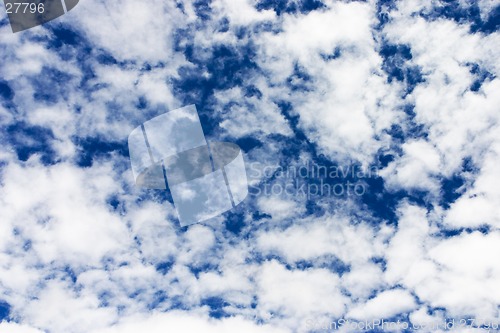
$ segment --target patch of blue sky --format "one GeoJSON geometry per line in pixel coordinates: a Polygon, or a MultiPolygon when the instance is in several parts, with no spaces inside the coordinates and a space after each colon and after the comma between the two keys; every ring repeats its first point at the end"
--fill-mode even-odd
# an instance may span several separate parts
{"type": "Polygon", "coordinates": [[[13,89],[11,87],[7,81],[3,80],[1,80],[0,83],[0,95],[2,98],[2,102],[5,102],[12,101],[13,98],[15,94],[13,89]]]}
{"type": "Polygon", "coordinates": [[[474,228],[448,228],[444,226],[439,229],[433,236],[437,238],[445,239],[454,237],[466,234],[471,234],[479,232],[480,233],[484,235],[485,235],[489,234],[492,230],[491,226],[486,225],[482,225],[474,228]]]}
{"type": "Polygon", "coordinates": [[[169,298],[165,291],[161,290],[159,290],[155,292],[152,300],[147,306],[149,310],[151,310],[158,309],[163,307],[165,303],[169,298]]]}
{"type": "Polygon", "coordinates": [[[155,269],[159,272],[164,275],[168,273],[171,269],[174,263],[174,261],[172,260],[170,261],[163,261],[155,265],[155,269]]]}
{"type": "Polygon", "coordinates": [[[77,165],[80,167],[91,167],[96,159],[101,160],[113,161],[118,156],[128,157],[129,154],[126,140],[119,142],[111,141],[101,137],[97,136],[95,137],[76,137],[72,140],[78,147],[78,153],[75,157],[77,165]]]}
{"type": "Polygon", "coordinates": [[[4,142],[9,144],[16,152],[20,161],[27,161],[32,155],[37,154],[44,165],[48,165],[56,163],[58,158],[51,145],[51,142],[54,138],[52,131],[44,127],[38,126],[34,126],[24,122],[17,122],[4,129],[4,142]]]}
{"type": "Polygon", "coordinates": [[[340,259],[334,255],[326,255],[313,259],[315,260],[299,260],[293,263],[288,263],[285,267],[291,270],[305,270],[313,268],[326,269],[340,276],[341,277],[345,274],[351,272],[351,265],[344,262],[340,259]]]}
{"type": "Polygon", "coordinates": [[[210,19],[212,13],[212,9],[211,5],[212,1],[210,0],[197,0],[193,2],[194,9],[197,16],[202,20],[206,20],[210,19]]]}
{"type": "Polygon", "coordinates": [[[306,14],[312,11],[316,10],[320,10],[326,7],[325,3],[321,1],[315,0],[279,0],[275,1],[269,0],[260,0],[255,7],[259,10],[274,10],[278,16],[289,14],[306,14]]]}
{"type": "Polygon", "coordinates": [[[201,300],[201,306],[208,306],[210,310],[209,309],[209,313],[210,317],[218,319],[225,317],[230,317],[231,315],[230,313],[226,312],[225,308],[231,305],[231,304],[221,297],[209,297],[201,300]]]}
{"type": "Polygon", "coordinates": [[[500,5],[495,6],[488,14],[487,17],[482,17],[478,3],[473,1],[461,3],[453,0],[442,0],[440,6],[435,6],[430,13],[420,13],[421,16],[427,19],[433,19],[444,18],[453,20],[460,24],[464,23],[469,24],[471,33],[481,32],[488,34],[497,31],[500,27],[500,5]]]}
{"type": "Polygon", "coordinates": [[[200,58],[197,52],[202,52],[193,45],[188,44],[183,47],[183,51],[188,60],[195,65],[195,67],[189,66],[180,69],[181,78],[173,82],[177,93],[185,103],[194,102],[198,102],[193,104],[205,105],[202,103],[213,94],[214,89],[225,89],[240,85],[245,85],[245,79],[247,75],[251,74],[251,71],[256,69],[256,65],[253,59],[255,52],[254,47],[250,44],[239,45],[236,47],[229,45],[214,45],[210,51],[210,59],[200,58]],[[199,99],[192,100],[193,95],[199,99]],[[183,95],[187,97],[182,98],[183,95]]]}
{"type": "Polygon", "coordinates": [[[4,320],[8,320],[10,315],[11,307],[7,302],[0,300],[0,321],[4,320]]]}
{"type": "Polygon", "coordinates": [[[411,63],[412,56],[410,47],[407,45],[396,45],[383,41],[381,46],[380,53],[384,60],[382,67],[387,74],[387,79],[389,83],[395,80],[400,81],[405,83],[405,95],[410,94],[417,85],[425,82],[423,74],[420,67],[411,63]]]}
{"type": "Polygon", "coordinates": [[[475,63],[471,63],[470,65],[469,63],[470,73],[475,76],[475,79],[470,88],[471,91],[478,92],[483,84],[483,83],[488,82],[492,80],[496,77],[494,74],[483,68],[479,65],[475,63]]]}
{"type": "Polygon", "coordinates": [[[376,26],[376,30],[380,30],[384,25],[390,21],[390,14],[389,16],[390,11],[395,10],[397,7],[397,1],[395,0],[380,0],[382,1],[377,1],[377,15],[378,23],[376,26]]]}
{"type": "Polygon", "coordinates": [[[470,180],[473,175],[477,175],[478,169],[474,164],[471,158],[469,156],[463,160],[461,170],[450,177],[441,179],[441,189],[442,193],[441,198],[440,205],[446,209],[449,209],[452,204],[461,196],[463,195],[470,185],[470,180]]]}
{"type": "Polygon", "coordinates": [[[39,74],[30,78],[31,83],[34,89],[34,92],[33,96],[35,101],[41,104],[52,105],[62,99],[66,99],[69,92],[69,90],[66,85],[72,78],[72,76],[55,68],[44,67],[39,74]]]}

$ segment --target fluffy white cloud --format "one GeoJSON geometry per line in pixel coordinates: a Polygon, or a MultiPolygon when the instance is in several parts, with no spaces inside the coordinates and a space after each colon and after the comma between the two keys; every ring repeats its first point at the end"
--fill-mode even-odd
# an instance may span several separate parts
{"type": "Polygon", "coordinates": [[[288,123],[282,114],[278,106],[271,100],[269,94],[275,91],[269,89],[266,85],[261,82],[257,82],[256,88],[260,88],[265,95],[261,98],[251,97],[245,97],[241,89],[237,87],[222,91],[218,91],[214,94],[217,101],[217,108],[221,110],[227,108],[228,110],[223,113],[224,120],[219,125],[228,132],[231,136],[236,137],[250,135],[262,136],[262,134],[266,136],[272,134],[281,134],[289,137],[292,133],[288,123]]]}
{"type": "Polygon", "coordinates": [[[353,308],[353,309],[348,312],[347,317],[356,319],[357,320],[379,320],[385,318],[390,318],[398,314],[407,312],[413,310],[416,306],[414,297],[404,290],[399,289],[395,289],[382,292],[372,299],[369,300],[365,303],[353,308]]]}
{"type": "Polygon", "coordinates": [[[78,5],[78,12],[71,12],[64,16],[65,21],[76,24],[80,28],[84,30],[86,35],[93,41],[111,52],[116,59],[134,59],[138,61],[166,62],[176,61],[175,56],[172,51],[172,40],[171,35],[174,28],[180,26],[186,18],[175,4],[161,1],[152,1],[147,4],[136,2],[105,1],[86,1],[78,5]]]}
{"type": "Polygon", "coordinates": [[[121,333],[136,332],[142,330],[153,333],[159,332],[164,332],[166,329],[178,332],[205,332],[209,333],[214,332],[237,332],[279,333],[288,332],[282,328],[275,327],[270,325],[258,325],[249,320],[239,317],[230,318],[221,320],[210,319],[200,314],[175,311],[164,314],[155,314],[147,318],[135,316],[119,324],[107,329],[92,331],[92,333],[121,333]]]}
{"type": "MultiPolygon", "coordinates": [[[[106,199],[118,191],[118,184],[113,177],[112,166],[109,164],[83,170],[65,163],[46,168],[40,165],[35,156],[26,165],[10,164],[3,171],[3,185],[1,189],[1,206],[9,208],[1,212],[1,220],[9,227],[18,231],[21,239],[30,240],[34,252],[44,264],[60,259],[67,260],[81,264],[96,264],[107,253],[120,249],[127,237],[126,229],[118,217],[110,211],[110,207],[106,205],[106,199]]],[[[4,244],[5,250],[15,244],[4,244]]]]}
{"type": "Polygon", "coordinates": [[[341,293],[338,276],[324,269],[313,269],[302,271],[292,271],[288,270],[282,265],[275,261],[271,261],[264,264],[261,268],[257,277],[257,293],[259,301],[258,312],[264,319],[274,321],[273,317],[276,316],[278,323],[280,316],[286,316],[285,322],[288,321],[294,322],[296,325],[308,316],[328,314],[334,317],[339,317],[344,313],[347,300],[341,293]]]}
{"type": "Polygon", "coordinates": [[[257,22],[275,19],[275,12],[272,10],[264,10],[258,11],[255,7],[258,1],[252,0],[238,0],[234,1],[228,0],[217,0],[212,3],[211,7],[221,16],[227,16],[232,24],[237,25],[249,25],[257,22]]]}
{"type": "Polygon", "coordinates": [[[321,152],[340,160],[358,160],[365,164],[371,163],[374,153],[388,140],[383,131],[399,120],[397,95],[399,87],[388,83],[381,69],[382,61],[377,51],[372,29],[375,19],[372,7],[367,3],[344,3],[338,2],[330,5],[329,10],[312,12],[308,15],[288,16],[284,19],[282,34],[266,33],[258,40],[261,47],[258,59],[261,66],[271,73],[272,83],[283,84],[289,79],[292,84],[300,84],[303,79],[294,78],[294,68],[298,68],[309,80],[302,82],[310,91],[289,91],[287,98],[293,105],[293,114],[300,116],[300,128],[304,130],[309,140],[317,144],[321,152]]]}
{"type": "MultiPolygon", "coordinates": [[[[436,176],[448,178],[455,174],[462,174],[461,169],[465,159],[469,158],[484,172],[481,167],[497,163],[498,129],[497,125],[499,96],[494,92],[498,90],[500,82],[496,77],[499,72],[499,62],[490,55],[498,52],[499,33],[484,35],[480,33],[470,34],[468,24],[460,25],[450,20],[438,20],[429,22],[420,17],[399,16],[400,12],[395,12],[393,19],[384,29],[385,36],[393,43],[409,45],[412,57],[410,62],[420,68],[425,82],[417,85],[412,93],[405,99],[415,105],[415,122],[423,127],[428,134],[426,143],[434,148],[430,151],[414,154],[415,150],[407,150],[409,143],[403,145],[403,154],[392,166],[399,166],[384,175],[389,177],[389,183],[395,183],[393,173],[408,170],[410,164],[415,166],[407,176],[403,175],[398,182],[402,188],[410,189],[420,186],[436,192],[438,184],[429,180],[436,176]],[[414,169],[423,159],[428,163],[432,163],[433,167],[414,169]],[[482,72],[476,73],[472,70],[474,66],[494,76],[482,78],[482,72]],[[471,89],[476,80],[484,80],[477,91],[471,89]],[[421,183],[416,182],[417,177],[421,183]],[[439,157],[439,163],[435,160],[439,157]]],[[[491,213],[484,219],[472,221],[467,217],[481,205],[480,199],[470,201],[470,212],[464,214],[465,221],[461,222],[454,217],[449,220],[451,224],[458,226],[469,226],[493,222],[494,218],[491,213]]],[[[490,202],[498,202],[493,193],[490,202]]],[[[470,191],[463,196],[472,196],[470,191]]],[[[492,209],[484,207],[486,211],[492,209]]],[[[462,207],[457,209],[468,210],[462,207]]]]}
{"type": "Polygon", "coordinates": [[[498,267],[495,257],[498,252],[498,231],[486,235],[476,232],[469,234],[465,233],[450,239],[436,237],[431,234],[436,231],[436,226],[429,222],[430,218],[423,209],[409,205],[405,205],[400,208],[400,218],[398,224],[398,230],[390,241],[390,245],[387,251],[387,270],[385,276],[390,285],[401,284],[411,289],[421,301],[427,302],[433,307],[446,308],[449,316],[459,318],[472,315],[482,318],[495,318],[496,314],[495,308],[500,299],[498,294],[493,286],[499,283],[498,267]]]}
{"type": "Polygon", "coordinates": [[[500,159],[500,145],[496,142],[492,150],[485,155],[484,162],[479,173],[475,179],[472,186],[455,202],[452,205],[450,209],[446,214],[445,219],[446,224],[453,227],[475,227],[488,225],[498,230],[500,227],[500,189],[498,181],[500,178],[500,172],[498,166],[500,159]]]}
{"type": "Polygon", "coordinates": [[[407,141],[402,145],[403,157],[394,162],[390,163],[385,169],[380,172],[380,175],[386,179],[388,188],[425,190],[433,192],[439,192],[439,186],[438,180],[436,177],[441,171],[440,156],[437,150],[429,143],[422,140],[417,141],[407,141]]]}
{"type": "Polygon", "coordinates": [[[275,230],[259,233],[257,240],[257,244],[260,250],[266,253],[277,253],[291,263],[302,260],[312,260],[318,257],[332,255],[349,264],[354,263],[365,263],[373,257],[381,255],[384,247],[383,243],[386,238],[383,232],[376,234],[373,229],[365,225],[361,224],[356,225],[350,224],[347,218],[335,216],[312,220],[308,218],[301,221],[295,221],[295,224],[284,230],[275,230]]]}
{"type": "Polygon", "coordinates": [[[22,325],[14,323],[5,322],[1,322],[0,325],[0,330],[13,333],[40,333],[43,331],[28,326],[26,325],[22,325]]]}

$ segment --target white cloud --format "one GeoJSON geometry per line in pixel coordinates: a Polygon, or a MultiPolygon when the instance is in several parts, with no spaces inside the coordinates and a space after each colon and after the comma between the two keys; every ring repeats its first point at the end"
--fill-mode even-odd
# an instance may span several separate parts
{"type": "Polygon", "coordinates": [[[88,169],[80,169],[69,165],[61,164],[48,168],[41,167],[35,159],[26,166],[11,164],[3,171],[2,206],[10,208],[2,212],[2,220],[21,231],[24,236],[32,240],[34,250],[43,262],[50,262],[61,257],[89,264],[97,263],[104,254],[120,248],[121,243],[127,236],[126,230],[118,217],[111,213],[105,202],[110,195],[118,191],[110,164],[88,169]]]}
{"type": "Polygon", "coordinates": [[[422,18],[393,14],[393,21],[384,28],[385,36],[393,43],[404,44],[410,47],[412,56],[411,63],[420,67],[426,82],[417,85],[407,100],[415,105],[415,122],[428,133],[425,143],[428,148],[419,153],[414,149],[407,149],[411,145],[417,144],[407,142],[402,145],[403,154],[392,163],[381,173],[388,182],[389,186],[409,190],[417,188],[424,189],[430,192],[432,198],[439,199],[440,187],[439,181],[444,178],[459,177],[464,178],[465,184],[458,190],[459,197],[444,214],[444,223],[449,228],[489,226],[497,228],[499,224],[498,211],[500,200],[497,183],[498,175],[497,166],[499,162],[498,119],[497,107],[500,101],[498,94],[493,92],[499,89],[500,82],[497,78],[499,71],[499,63],[491,55],[499,51],[497,42],[500,37],[498,33],[486,35],[480,33],[470,34],[468,25],[442,19],[429,22],[422,18]],[[482,73],[473,73],[472,66],[491,73],[491,78],[482,78],[482,73]],[[465,172],[462,168],[467,159],[477,170],[465,172]],[[485,79],[477,91],[471,89],[475,81],[485,79]]]}
{"type": "Polygon", "coordinates": [[[348,219],[334,216],[314,220],[307,218],[303,220],[296,220],[294,225],[284,230],[273,230],[259,233],[256,241],[259,249],[265,253],[277,253],[291,263],[301,260],[312,260],[322,256],[333,255],[348,264],[353,263],[366,263],[369,259],[382,253],[384,237],[378,238],[371,228],[363,224],[355,225],[350,224],[348,219]]]}
{"type": "Polygon", "coordinates": [[[390,285],[400,284],[413,291],[422,302],[427,302],[433,307],[445,308],[448,312],[446,316],[461,318],[472,315],[482,318],[495,318],[495,308],[499,301],[499,296],[493,286],[499,283],[495,256],[498,251],[498,232],[493,232],[487,235],[483,235],[477,232],[470,234],[465,233],[450,239],[444,239],[430,236],[437,229],[429,223],[427,215],[423,209],[408,205],[403,205],[400,209],[400,216],[398,224],[398,229],[391,241],[387,253],[387,270],[385,276],[390,285]]]}
{"type": "Polygon", "coordinates": [[[258,199],[258,206],[260,211],[271,215],[275,220],[280,221],[293,217],[297,218],[299,216],[305,211],[305,207],[302,207],[300,201],[298,204],[296,201],[275,196],[263,196],[258,199]]]}
{"type": "Polygon", "coordinates": [[[166,3],[162,1],[151,1],[146,5],[142,3],[130,1],[123,2],[117,1],[87,1],[79,4],[77,9],[64,16],[65,21],[74,22],[95,42],[102,47],[112,52],[113,56],[119,59],[134,59],[138,61],[166,62],[175,61],[175,56],[173,59],[171,34],[175,26],[181,25],[184,18],[183,14],[175,7],[174,3],[166,3]]]}
{"type": "Polygon", "coordinates": [[[497,232],[484,235],[478,233],[474,233],[443,241],[429,252],[430,257],[443,267],[434,284],[433,289],[420,293],[433,304],[440,304],[450,311],[462,316],[473,314],[481,318],[494,318],[497,314],[496,306],[500,301],[500,294],[495,286],[500,283],[499,273],[500,267],[497,263],[496,255],[500,250],[499,246],[500,234],[497,232]]]}
{"type": "Polygon", "coordinates": [[[5,322],[1,322],[0,325],[0,330],[3,331],[11,333],[42,333],[42,331],[28,326],[29,325],[24,325],[20,324],[5,322]]]}
{"type": "Polygon", "coordinates": [[[361,263],[354,264],[350,267],[349,271],[342,276],[342,285],[350,294],[353,299],[362,300],[367,300],[371,295],[374,290],[379,290],[385,287],[386,285],[381,267],[371,262],[363,262],[361,263]]]}
{"type": "Polygon", "coordinates": [[[177,332],[205,332],[209,333],[214,332],[246,332],[251,333],[255,332],[260,333],[282,333],[287,332],[287,330],[269,325],[258,325],[249,320],[240,317],[236,317],[219,320],[210,319],[199,314],[175,311],[170,313],[160,314],[154,314],[148,317],[135,316],[115,326],[101,330],[92,331],[92,333],[124,333],[141,331],[141,330],[153,333],[159,332],[163,332],[167,329],[177,332]]]}
{"type": "Polygon", "coordinates": [[[397,85],[387,84],[385,76],[381,70],[382,60],[377,52],[372,29],[375,19],[370,4],[357,2],[349,3],[332,3],[329,10],[311,12],[307,15],[288,16],[283,20],[283,33],[265,33],[259,39],[260,51],[258,59],[260,66],[269,71],[273,84],[284,84],[293,73],[296,66],[311,78],[304,83],[311,91],[290,91],[287,97],[292,103],[294,115],[300,115],[299,126],[313,143],[317,144],[321,153],[340,160],[359,160],[365,165],[371,161],[375,152],[388,140],[383,131],[399,119],[397,94],[399,89],[397,85]],[[323,58],[334,54],[339,51],[339,58],[328,60],[323,58]]]}
{"type": "Polygon", "coordinates": [[[231,23],[235,25],[250,25],[260,21],[271,20],[275,18],[275,14],[273,10],[266,10],[258,11],[254,6],[258,3],[253,0],[217,0],[212,3],[211,6],[220,16],[227,15],[231,23]]]}
{"type": "Polygon", "coordinates": [[[380,171],[380,175],[386,179],[388,188],[425,190],[433,192],[439,191],[439,185],[438,180],[435,176],[439,174],[441,165],[440,160],[440,156],[437,150],[432,145],[427,142],[422,140],[416,141],[407,141],[402,145],[403,153],[403,157],[389,164],[384,170],[380,171]]]}
{"type": "Polygon", "coordinates": [[[390,284],[398,284],[403,280],[408,282],[412,286],[424,284],[427,278],[432,277],[436,272],[436,267],[432,262],[425,260],[426,248],[426,241],[430,231],[430,226],[424,209],[406,204],[403,204],[399,210],[398,229],[391,240],[386,252],[387,264],[386,278],[390,284]]]}
{"type": "Polygon", "coordinates": [[[268,96],[268,88],[261,83],[257,87],[261,89],[265,94],[263,98],[249,97],[245,97],[241,89],[237,87],[222,91],[215,92],[215,97],[218,103],[217,107],[219,112],[225,108],[229,109],[222,113],[224,119],[219,125],[227,131],[230,136],[237,137],[253,135],[258,136],[262,133],[263,135],[280,134],[287,136],[292,134],[291,130],[287,121],[282,114],[278,106],[268,96]],[[236,103],[241,102],[241,104],[236,103]]]}
{"type": "Polygon", "coordinates": [[[264,264],[258,274],[257,280],[258,290],[257,294],[259,301],[258,311],[263,318],[272,321],[275,315],[279,321],[279,317],[283,315],[293,322],[297,323],[306,316],[324,314],[328,314],[334,317],[340,317],[344,312],[347,299],[342,294],[339,287],[339,280],[338,276],[324,269],[312,269],[304,271],[290,271],[276,261],[271,261],[264,264]]]}
{"type": "Polygon", "coordinates": [[[447,212],[444,220],[447,225],[453,227],[477,227],[483,225],[489,225],[498,230],[500,226],[500,187],[498,181],[500,174],[498,166],[500,162],[500,153],[498,142],[489,153],[487,153],[484,159],[484,163],[472,186],[455,202],[451,206],[447,212]]]}
{"type": "Polygon", "coordinates": [[[95,295],[78,295],[74,292],[70,291],[70,288],[62,282],[48,281],[46,287],[38,295],[37,299],[28,303],[23,311],[23,314],[27,322],[34,322],[39,327],[45,327],[57,332],[70,331],[87,332],[96,327],[111,325],[116,318],[116,313],[112,308],[99,307],[99,301],[95,295]]]}
{"type": "Polygon", "coordinates": [[[379,320],[385,318],[390,318],[398,314],[407,312],[413,310],[416,306],[416,304],[413,296],[404,290],[398,289],[385,291],[379,294],[365,303],[353,308],[347,313],[347,317],[356,319],[357,320],[379,320]]]}

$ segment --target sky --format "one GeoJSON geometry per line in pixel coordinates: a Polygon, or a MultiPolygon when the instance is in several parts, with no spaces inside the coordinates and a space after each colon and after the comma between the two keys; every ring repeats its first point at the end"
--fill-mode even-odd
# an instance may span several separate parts
{"type": "Polygon", "coordinates": [[[203,0],[189,1],[82,0],[73,10],[49,23],[13,34],[4,7],[0,9],[0,310],[0,333],[229,332],[415,332],[480,332],[497,332],[500,319],[500,152],[500,0],[463,1],[203,0]],[[181,227],[170,191],[137,187],[131,169],[127,139],[133,129],[166,111],[195,104],[207,140],[237,143],[243,153],[250,194],[236,208],[204,222],[181,227]]]}

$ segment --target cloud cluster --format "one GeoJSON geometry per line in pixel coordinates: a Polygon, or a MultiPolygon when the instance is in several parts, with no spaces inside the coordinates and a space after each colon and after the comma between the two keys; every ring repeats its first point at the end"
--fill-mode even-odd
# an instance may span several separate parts
{"type": "MultiPolygon", "coordinates": [[[[55,22],[18,34],[11,34],[4,13],[0,18],[0,48],[3,58],[0,68],[0,306],[9,305],[5,318],[0,318],[0,331],[25,333],[48,332],[134,332],[138,330],[188,332],[314,332],[308,323],[330,323],[337,319],[410,321],[421,325],[470,318],[499,323],[500,185],[499,92],[499,33],[490,26],[499,4],[484,0],[475,5],[460,2],[452,16],[443,1],[378,3],[374,1],[325,1],[314,6],[298,1],[151,1],[147,2],[87,0],[55,22]],[[251,194],[236,210],[203,224],[181,229],[169,193],[135,188],[125,143],[131,130],[150,118],[177,107],[197,103],[207,138],[234,141],[243,148],[248,165],[291,167],[307,160],[329,166],[356,165],[377,171],[362,181],[368,193],[355,197],[303,197],[269,193],[251,194]]],[[[261,172],[249,179],[252,187],[276,184],[283,179],[261,172]]],[[[302,178],[305,183],[319,180],[302,178]]]]}

